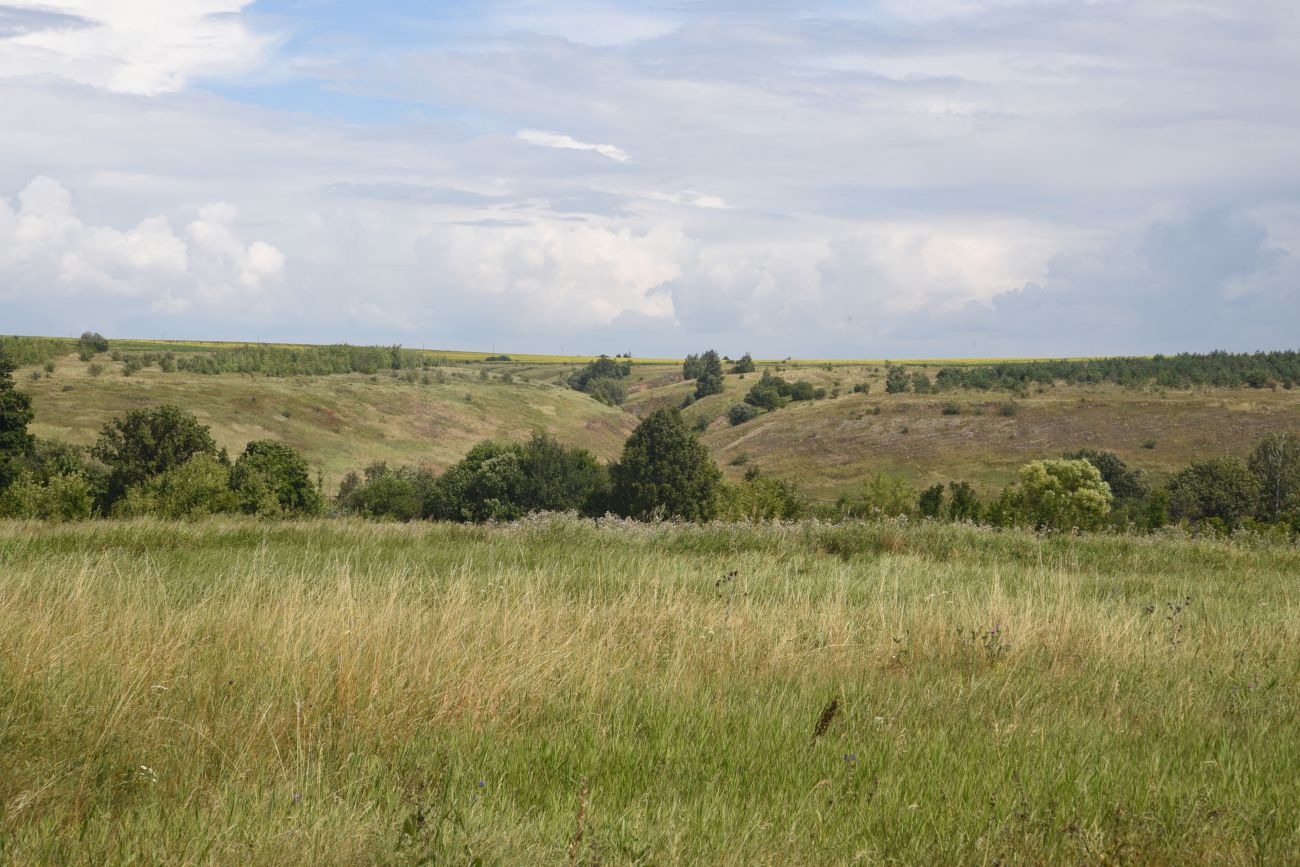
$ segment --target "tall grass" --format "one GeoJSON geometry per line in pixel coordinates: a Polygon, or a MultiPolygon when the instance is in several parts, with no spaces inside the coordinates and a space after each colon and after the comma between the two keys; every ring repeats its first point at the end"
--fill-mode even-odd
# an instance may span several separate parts
{"type": "Polygon", "coordinates": [[[103,522],[72,526],[0,523],[0,863],[657,863],[1290,863],[1300,846],[1295,805],[1300,803],[1300,550],[1232,543],[1107,537],[1049,538],[956,526],[846,525],[671,527],[544,517],[509,526],[103,522]]]}

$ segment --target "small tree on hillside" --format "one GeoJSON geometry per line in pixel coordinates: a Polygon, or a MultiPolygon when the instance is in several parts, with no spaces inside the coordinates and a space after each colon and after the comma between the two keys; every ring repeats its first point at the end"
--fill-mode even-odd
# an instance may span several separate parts
{"type": "Polygon", "coordinates": [[[736,374],[745,374],[753,372],[757,369],[750,353],[746,352],[732,367],[731,373],[736,374]]]}
{"type": "Polygon", "coordinates": [[[208,427],[199,423],[194,416],[171,404],[154,408],[132,410],[105,425],[91,454],[109,467],[110,473],[107,483],[106,497],[109,504],[120,498],[127,488],[183,464],[198,453],[216,455],[217,451],[208,427]]]}
{"type": "Polygon", "coordinates": [[[5,355],[0,351],[0,489],[5,488],[19,475],[22,461],[33,451],[34,439],[27,431],[27,427],[34,417],[29,396],[15,388],[12,376],[14,368],[5,355]]]}
{"type": "Polygon", "coordinates": [[[690,430],[677,409],[659,409],[647,416],[629,437],[619,461],[610,468],[615,506],[623,515],[637,518],[674,517],[690,520],[707,520],[716,514],[718,490],[721,475],[704,446],[690,430]]]}
{"type": "Polygon", "coordinates": [[[909,387],[910,381],[905,369],[901,367],[891,365],[887,368],[885,385],[887,394],[906,393],[909,387]]]}
{"type": "Polygon", "coordinates": [[[683,380],[690,381],[698,379],[704,372],[704,366],[701,358],[699,354],[688,354],[683,363],[682,372],[683,380]]]}

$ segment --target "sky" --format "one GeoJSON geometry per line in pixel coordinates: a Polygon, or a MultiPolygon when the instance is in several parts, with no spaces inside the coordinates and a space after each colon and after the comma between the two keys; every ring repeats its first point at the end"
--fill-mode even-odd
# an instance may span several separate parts
{"type": "Polygon", "coordinates": [[[389,0],[0,0],[0,333],[344,342],[543,353],[673,355],[712,347],[735,356],[826,358],[1048,356],[1297,348],[1300,344],[1300,12],[1294,0],[670,0],[663,2],[494,0],[466,3],[389,0]]]}

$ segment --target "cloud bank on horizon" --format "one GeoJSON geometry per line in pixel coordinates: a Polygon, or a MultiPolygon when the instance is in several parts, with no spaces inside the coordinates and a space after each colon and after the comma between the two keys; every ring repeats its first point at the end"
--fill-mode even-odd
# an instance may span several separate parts
{"type": "Polygon", "coordinates": [[[546,352],[670,354],[707,346],[765,356],[841,357],[1100,354],[1295,347],[1300,313],[1300,14],[1290,0],[878,0],[874,2],[690,0],[656,6],[611,0],[449,2],[306,0],[0,0],[0,331],[368,342],[546,352]]]}

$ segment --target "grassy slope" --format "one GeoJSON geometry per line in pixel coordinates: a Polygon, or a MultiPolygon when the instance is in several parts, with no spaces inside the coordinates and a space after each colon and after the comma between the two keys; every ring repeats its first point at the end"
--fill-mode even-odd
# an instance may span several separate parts
{"type": "MultiPolygon", "coordinates": [[[[704,438],[727,473],[736,479],[749,465],[794,481],[815,498],[830,500],[855,488],[866,475],[880,471],[903,473],[919,485],[965,478],[989,493],[1009,481],[1023,462],[1086,446],[1112,450],[1131,463],[1161,476],[1200,456],[1246,452],[1259,437],[1272,430],[1300,430],[1300,390],[1205,389],[1188,391],[1091,386],[1060,386],[1016,400],[1017,415],[1004,418],[998,408],[1012,399],[1004,392],[933,395],[885,395],[882,365],[843,363],[830,367],[801,362],[782,365],[781,375],[842,391],[839,399],[795,404],[734,429],[724,420],[727,409],[741,399],[760,374],[725,377],[725,393],[703,399],[684,410],[688,420],[712,422],[704,438]],[[960,405],[960,415],[943,415],[942,407],[951,401],[960,405]],[[850,394],[853,384],[870,382],[870,394],[850,394]],[[743,467],[729,464],[742,453],[749,459],[743,467]]],[[[575,365],[528,361],[457,364],[442,368],[448,384],[413,385],[386,377],[349,376],[282,379],[230,375],[211,377],[147,369],[126,379],[112,363],[98,380],[72,355],[60,362],[54,376],[33,381],[23,370],[18,381],[36,399],[36,433],[88,444],[106,418],[127,408],[162,401],[178,402],[212,426],[218,441],[236,451],[252,438],[284,438],[324,469],[330,482],[377,459],[444,466],[485,437],[522,437],[537,426],[550,429],[568,443],[584,445],[602,457],[614,457],[637,418],[659,406],[679,406],[695,387],[680,380],[680,364],[641,363],[633,368],[627,412],[607,408],[561,385],[575,365]],[[479,381],[479,370],[515,375],[516,385],[479,381]]]]}
{"type": "Polygon", "coordinates": [[[952,526],[657,528],[547,520],[500,528],[357,524],[156,523],[0,524],[0,863],[391,864],[436,863],[545,864],[1291,863],[1300,845],[1294,806],[1300,802],[1300,605],[1297,549],[1131,538],[1046,538],[952,526]],[[813,728],[832,697],[838,705],[820,738],[813,728]]]}
{"type": "Polygon", "coordinates": [[[252,439],[279,438],[298,448],[334,482],[347,470],[358,469],[375,460],[428,464],[439,468],[459,458],[474,443],[487,437],[524,438],[536,427],[550,430],[567,443],[583,445],[606,459],[617,454],[635,421],[624,412],[604,406],[577,392],[544,384],[479,380],[478,370],[456,367],[442,369],[447,384],[410,383],[386,376],[349,376],[275,378],[234,375],[207,376],[145,369],[129,377],[121,376],[120,365],[109,364],[102,377],[90,377],[87,367],[72,356],[61,361],[52,377],[35,380],[20,372],[20,387],[32,395],[36,417],[32,432],[77,443],[91,443],[106,420],[129,408],[172,402],[190,410],[211,427],[218,442],[236,452],[252,439]]]}

